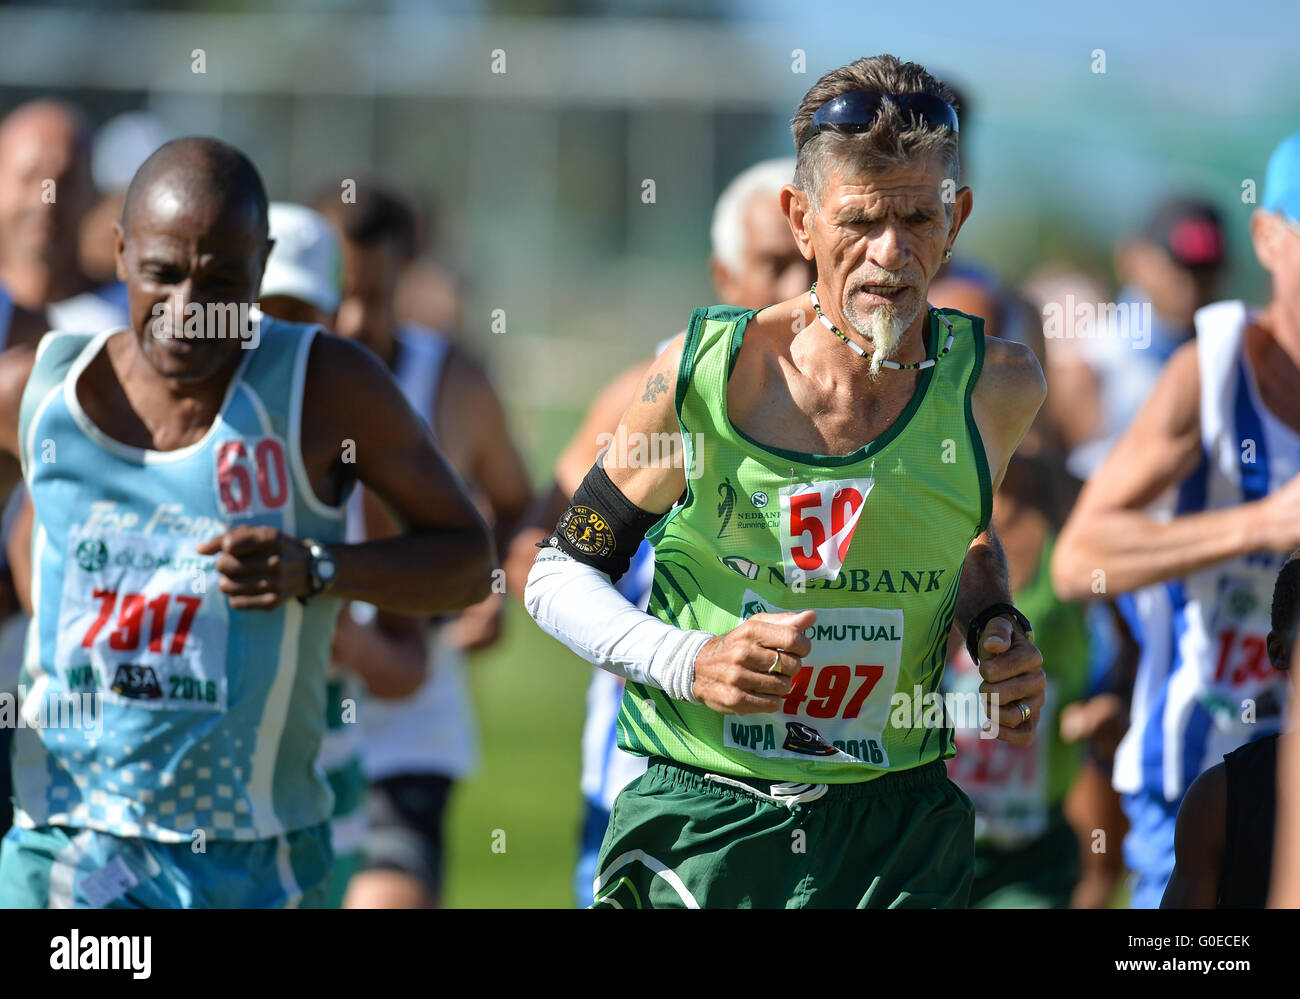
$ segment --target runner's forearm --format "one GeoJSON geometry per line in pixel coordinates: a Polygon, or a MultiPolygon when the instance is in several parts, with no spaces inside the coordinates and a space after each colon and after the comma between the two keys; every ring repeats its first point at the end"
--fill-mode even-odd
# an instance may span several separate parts
{"type": "Polygon", "coordinates": [[[676,699],[693,701],[694,659],[704,644],[715,636],[705,631],[683,631],[634,607],[601,572],[553,548],[542,549],[530,574],[525,595],[525,605],[540,627],[587,661],[629,681],[661,689],[676,699]]]}
{"type": "Polygon", "coordinates": [[[994,604],[1012,602],[1008,579],[1006,557],[1000,542],[991,525],[984,533],[978,536],[969,548],[963,564],[954,613],[954,624],[963,637],[971,620],[986,608],[994,604]]]}
{"type": "Polygon", "coordinates": [[[415,533],[350,545],[330,545],[337,567],[337,577],[329,593],[344,599],[363,601],[392,612],[417,615],[432,615],[460,609],[484,599],[491,591],[494,550],[485,528],[481,524],[463,529],[415,533]]]}
{"type": "Polygon", "coordinates": [[[1258,530],[1262,512],[1255,502],[1235,507],[1189,514],[1162,521],[1141,511],[1121,510],[1091,513],[1074,518],[1062,535],[1053,558],[1053,581],[1060,597],[1069,600],[1087,599],[1125,592],[1186,575],[1265,546],[1258,530]]]}

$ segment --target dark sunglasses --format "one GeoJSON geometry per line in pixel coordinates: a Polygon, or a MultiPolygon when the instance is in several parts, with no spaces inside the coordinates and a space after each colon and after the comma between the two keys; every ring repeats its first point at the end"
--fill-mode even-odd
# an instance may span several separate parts
{"type": "Polygon", "coordinates": [[[954,133],[958,132],[958,119],[955,110],[946,102],[935,96],[922,93],[889,94],[872,91],[854,91],[839,96],[825,103],[814,113],[811,126],[804,134],[800,148],[823,130],[829,129],[843,132],[858,133],[870,131],[884,101],[891,101],[903,113],[915,115],[928,124],[949,127],[954,133]]]}

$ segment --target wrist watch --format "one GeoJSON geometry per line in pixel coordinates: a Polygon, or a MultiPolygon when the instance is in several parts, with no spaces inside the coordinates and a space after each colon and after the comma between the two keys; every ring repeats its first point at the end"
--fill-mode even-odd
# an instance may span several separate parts
{"type": "Polygon", "coordinates": [[[331,587],[336,577],[337,568],[333,556],[325,545],[314,539],[307,538],[300,541],[309,551],[309,576],[310,590],[307,596],[313,596],[331,587]]]}
{"type": "Polygon", "coordinates": [[[974,617],[968,627],[966,637],[966,647],[972,661],[979,664],[978,647],[979,637],[987,623],[995,617],[1006,616],[1022,629],[1026,637],[1032,641],[1033,630],[1030,622],[1026,616],[1010,603],[996,603],[986,608],[974,617]]]}

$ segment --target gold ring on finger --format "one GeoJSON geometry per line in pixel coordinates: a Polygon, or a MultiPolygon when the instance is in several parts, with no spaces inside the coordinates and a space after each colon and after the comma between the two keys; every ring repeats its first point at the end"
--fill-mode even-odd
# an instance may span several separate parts
{"type": "Polygon", "coordinates": [[[778,650],[775,655],[774,661],[767,671],[771,674],[775,674],[780,675],[782,672],[780,668],[780,651],[778,650]]]}
{"type": "Polygon", "coordinates": [[[1024,702],[1020,702],[1018,706],[1019,706],[1021,713],[1021,725],[1030,719],[1032,711],[1029,705],[1024,702]]]}

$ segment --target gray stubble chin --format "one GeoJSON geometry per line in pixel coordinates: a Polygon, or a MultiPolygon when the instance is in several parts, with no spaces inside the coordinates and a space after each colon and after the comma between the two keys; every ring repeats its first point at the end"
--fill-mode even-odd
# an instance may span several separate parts
{"type": "Polygon", "coordinates": [[[883,306],[871,309],[865,316],[853,303],[853,298],[851,293],[843,306],[843,315],[859,334],[871,341],[873,345],[873,369],[878,367],[876,362],[892,358],[896,353],[903,334],[919,312],[919,308],[909,307],[906,317],[897,307],[883,306]]]}

